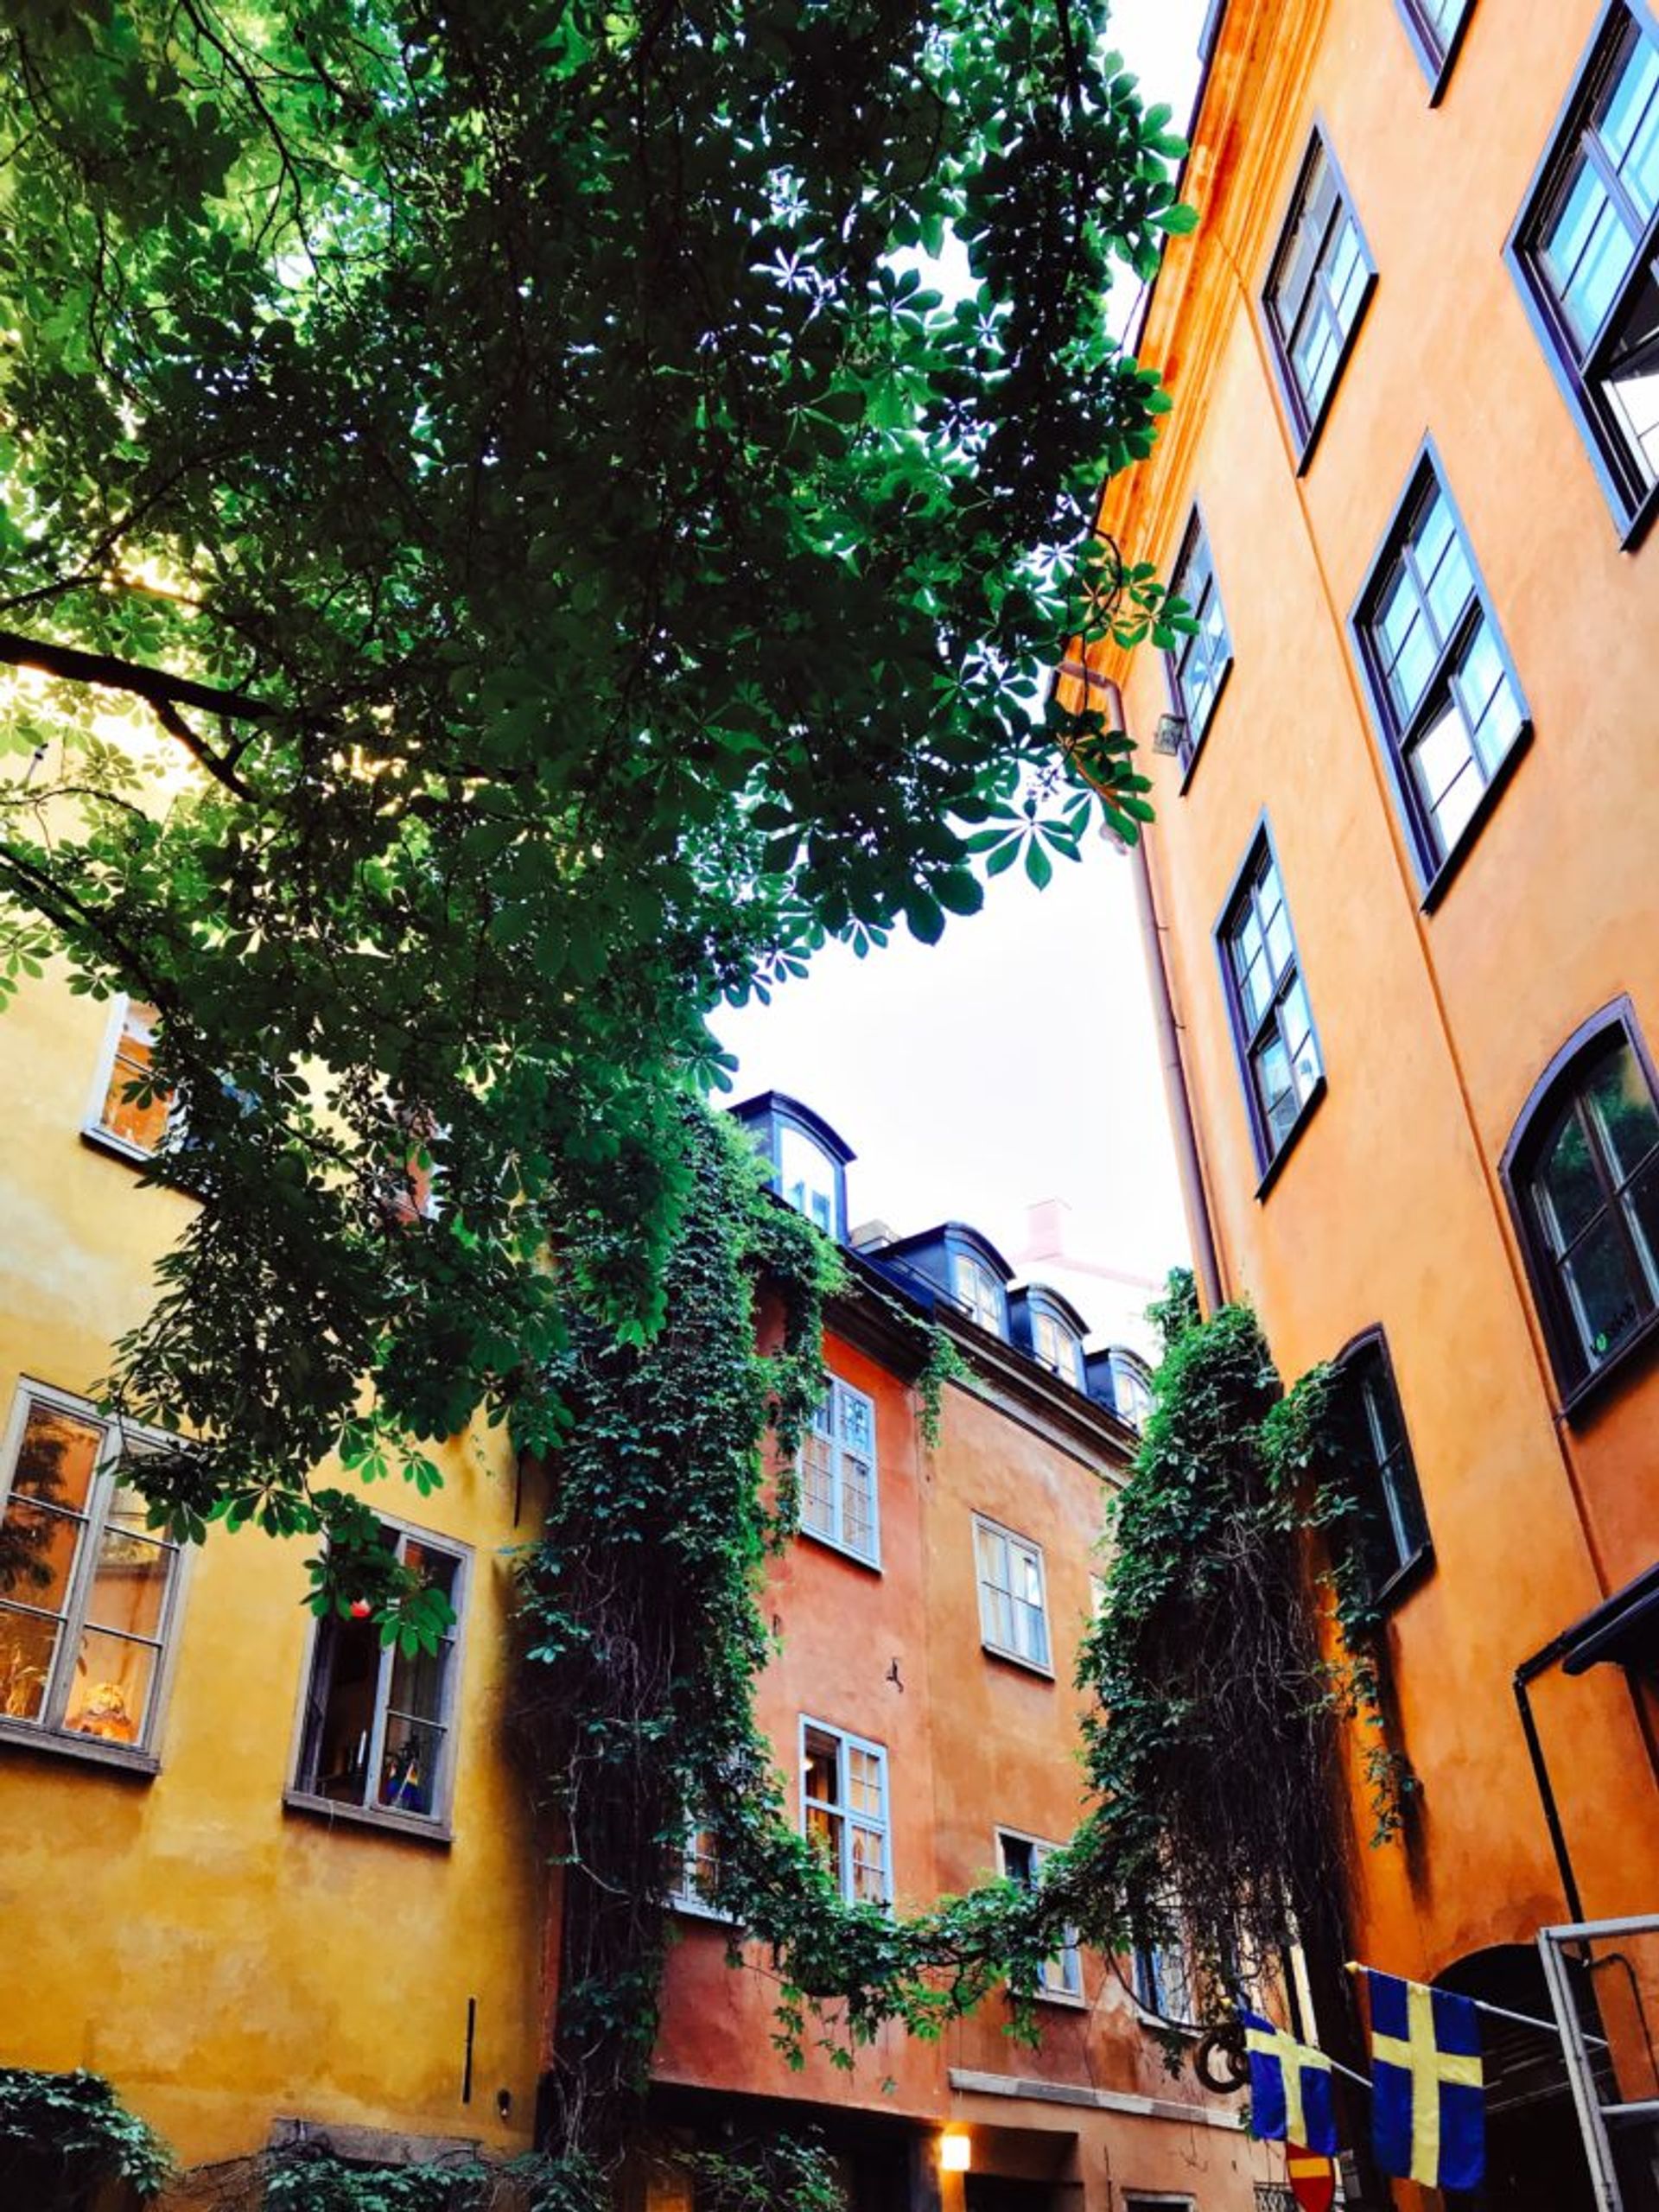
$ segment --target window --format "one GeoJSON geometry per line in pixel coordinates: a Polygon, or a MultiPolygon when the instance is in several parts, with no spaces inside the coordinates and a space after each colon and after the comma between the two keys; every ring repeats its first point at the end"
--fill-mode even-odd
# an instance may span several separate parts
{"type": "Polygon", "coordinates": [[[802,1723],[802,1807],[804,1832],[819,1850],[847,1902],[890,1905],[892,1895],[886,1751],[877,1745],[810,1720],[802,1723]]]}
{"type": "Polygon", "coordinates": [[[779,1129],[779,1189],[787,1203],[811,1220],[830,1236],[839,1235],[837,1200],[838,1170],[830,1154],[791,1123],[782,1122],[779,1129]]]}
{"type": "Polygon", "coordinates": [[[1135,1995],[1144,2010],[1168,2021],[1185,2023],[1191,2018],[1194,2003],[1191,1976],[1184,1946],[1178,1941],[1138,1943],[1132,1955],[1132,1974],[1135,1995]]]}
{"type": "Polygon", "coordinates": [[[952,1277],[957,1300],[979,1325],[1000,1337],[1005,1332],[1002,1286],[991,1268],[971,1255],[959,1250],[953,1255],[952,1277]]]}
{"type": "Polygon", "coordinates": [[[1373,1332],[1344,1354],[1339,1365],[1349,1391],[1348,1411],[1355,1426],[1354,1444],[1375,1477],[1362,1501],[1362,1516],[1357,1535],[1366,1585],[1374,1600],[1382,1596],[1429,1548],[1428,1531],[1413,1459],[1388,1355],[1380,1332],[1373,1332]]]}
{"type": "Polygon", "coordinates": [[[1428,77],[1433,99],[1439,99],[1472,5],[1472,0],[1397,0],[1410,40],[1428,77]]]}
{"type": "Polygon", "coordinates": [[[1270,269],[1264,296],[1266,316],[1282,392],[1300,450],[1299,465],[1306,463],[1325,414],[1339,373],[1376,277],[1340,175],[1322,137],[1316,131],[1299,178],[1281,240],[1270,269]]]}
{"type": "Polygon", "coordinates": [[[1524,704],[1464,537],[1432,457],[1427,454],[1414,476],[1355,614],[1361,658],[1422,878],[1430,885],[1476,822],[1485,798],[1528,726],[1524,704]]]}
{"type": "Polygon", "coordinates": [[[880,1565],[879,1507],[874,1405],[869,1396],[834,1378],[828,1393],[815,1411],[802,1445],[800,1459],[800,1524],[803,1530],[871,1564],[880,1565]]]}
{"type": "Polygon", "coordinates": [[[1247,858],[1243,874],[1218,931],[1221,963],[1259,1166],[1264,1173],[1281,1157],[1317,1096],[1322,1081],[1322,1063],[1274,855],[1265,825],[1247,858]]]}
{"type": "Polygon", "coordinates": [[[716,1902],[720,1872],[720,1857],[716,1831],[704,1821],[691,1826],[678,1850],[671,1850],[668,1889],[670,1902],[679,1910],[709,1917],[725,1919],[716,1902]]]}
{"type": "MultiPolygon", "coordinates": [[[[1042,1965],[1038,1976],[1037,1993],[1054,1999],[1082,2002],[1084,1993],[1080,1954],[1076,1929],[1067,1929],[1064,1933],[1061,1949],[1042,1965]]],[[[1042,1866],[1054,1847],[1014,1832],[997,1831],[997,1844],[1001,1873],[1007,1879],[1029,1891],[1038,1888],[1042,1866]]]]}
{"type": "Polygon", "coordinates": [[[1042,1551],[1033,1543],[976,1516],[974,1525],[982,1640],[994,1651],[1047,1672],[1051,1667],[1042,1551]]]}
{"type": "Polygon", "coordinates": [[[1108,1356],[1114,1406],[1120,1418],[1138,1431],[1143,1429],[1152,1408],[1152,1390],[1149,1376],[1143,1364],[1129,1353],[1115,1348],[1108,1356]]]}
{"type": "Polygon", "coordinates": [[[1056,1375],[1076,1387],[1081,1388],[1082,1357],[1081,1343],[1075,1332],[1050,1313],[1039,1307],[1033,1309],[1033,1348],[1037,1359],[1056,1375]]]}
{"type": "Polygon", "coordinates": [[[464,1550],[425,1535],[383,1524],[382,1539],[401,1562],[447,1597],[457,1618],[434,1652],[405,1653],[397,1642],[383,1644],[379,1626],[365,1611],[343,1618],[332,1614],[315,1625],[304,1696],[299,1758],[293,1795],[300,1800],[355,1809],[378,1819],[432,1826],[447,1818],[453,1780],[453,1710],[457,1667],[456,1641],[464,1600],[464,1550]]]}
{"type": "Polygon", "coordinates": [[[1659,1110],[1656,1110],[1654,1076],[1627,1001],[1619,1001],[1578,1032],[1537,1088],[1504,1154],[1503,1167],[1524,1252],[1564,1392],[1570,1400],[1647,1332],[1659,1313],[1659,1110]]]}
{"type": "Polygon", "coordinates": [[[1172,594],[1186,601],[1196,630],[1181,638],[1177,650],[1164,657],[1173,709],[1183,724],[1179,755],[1183,772],[1190,768],[1202,742],[1232,662],[1232,649],[1215,578],[1211,552],[1199,515],[1195,512],[1188,526],[1170,587],[1172,594]]]}
{"type": "Polygon", "coordinates": [[[166,1134],[172,1103],[168,1094],[159,1090],[143,1101],[127,1096],[132,1088],[149,1080],[154,1049],[156,1008],[143,1001],[124,997],[116,1001],[100,1065],[95,1097],[87,1126],[88,1135],[107,1141],[134,1154],[149,1156],[160,1148],[166,1134]]]}
{"type": "Polygon", "coordinates": [[[153,1757],[164,1661],[175,1620],[181,1569],[177,1548],[148,1530],[145,1502],[121,1477],[138,1452],[162,1448],[163,1440],[125,1433],[79,1400],[35,1383],[23,1383],[14,1402],[0,1489],[0,1720],[10,1729],[153,1757]]]}
{"type": "Polygon", "coordinates": [[[1614,5],[1592,48],[1510,241],[1510,258],[1542,329],[1553,368],[1586,436],[1622,527],[1629,537],[1645,516],[1659,480],[1659,41],[1647,9],[1614,5]]]}

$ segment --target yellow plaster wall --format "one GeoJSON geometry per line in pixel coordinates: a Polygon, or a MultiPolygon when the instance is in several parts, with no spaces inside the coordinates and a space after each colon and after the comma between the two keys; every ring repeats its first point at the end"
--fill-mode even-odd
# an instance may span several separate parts
{"type": "MultiPolygon", "coordinates": [[[[0,2063],[102,2071],[191,2164],[261,2146],[276,2115],[522,2145],[529,2136],[538,2036],[542,1858],[499,1742],[515,1481],[498,1438],[445,1448],[445,1487],[428,1500],[391,1484],[374,1495],[385,1511],[473,1547],[471,1594],[461,1632],[451,1847],[284,1810],[306,1641],[304,1545],[218,1531],[187,1562],[157,1775],[151,1779],[0,1737],[0,2063]],[[478,1999],[473,2101],[460,2102],[467,1999],[478,1999]],[[496,2116],[499,2088],[512,2099],[505,2126],[496,2116]]],[[[70,996],[54,980],[30,988],[0,1022],[0,1090],[9,1140],[0,1167],[0,1400],[8,1405],[20,1374],[84,1394],[106,1369],[111,1338],[143,1314],[152,1260],[185,1219],[188,1201],[137,1186],[131,1167],[79,1140],[109,1011],[70,996]]]]}

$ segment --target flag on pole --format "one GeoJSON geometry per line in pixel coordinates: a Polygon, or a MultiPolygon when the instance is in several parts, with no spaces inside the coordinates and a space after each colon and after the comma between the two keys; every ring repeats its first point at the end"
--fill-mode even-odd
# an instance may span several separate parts
{"type": "Polygon", "coordinates": [[[1337,2146],[1330,2062],[1322,2051],[1302,2044],[1259,2014],[1241,2007],[1238,2016],[1244,2028],[1250,2079],[1250,2133],[1259,2140],[1285,2140],[1334,2157],[1337,2146]]]}
{"type": "Polygon", "coordinates": [[[1471,2190],[1480,2184],[1484,2167],[1484,2086],[1476,2006],[1470,1999],[1367,1968],[1371,2018],[1374,2140],[1378,2163],[1384,2171],[1440,2189],[1471,2190]]]}

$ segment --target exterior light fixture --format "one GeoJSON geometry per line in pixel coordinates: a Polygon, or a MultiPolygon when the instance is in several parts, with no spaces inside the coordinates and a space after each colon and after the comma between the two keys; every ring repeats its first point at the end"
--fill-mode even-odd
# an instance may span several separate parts
{"type": "Polygon", "coordinates": [[[940,2164],[942,2171],[954,2173],[966,2173],[970,2168],[971,2139],[969,2132],[964,2128],[953,2128],[944,2131],[940,2139],[940,2164]]]}
{"type": "Polygon", "coordinates": [[[1154,728],[1152,749],[1159,755],[1178,756],[1186,736],[1186,723],[1183,716],[1173,713],[1166,713],[1160,715],[1154,728]]]}

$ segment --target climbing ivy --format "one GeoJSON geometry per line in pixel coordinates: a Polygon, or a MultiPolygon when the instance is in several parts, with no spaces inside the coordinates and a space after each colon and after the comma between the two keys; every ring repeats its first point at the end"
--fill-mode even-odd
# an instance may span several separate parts
{"type": "Polygon", "coordinates": [[[107,2080],[88,2071],[56,2072],[0,2066],[0,2202],[35,2208],[35,2212],[83,2212],[111,2182],[124,2182],[143,2202],[160,2193],[174,2171],[170,2152],[149,2126],[124,2107],[107,2080]]]}

